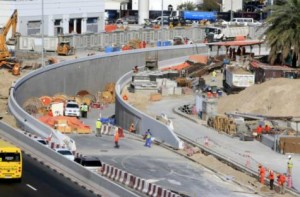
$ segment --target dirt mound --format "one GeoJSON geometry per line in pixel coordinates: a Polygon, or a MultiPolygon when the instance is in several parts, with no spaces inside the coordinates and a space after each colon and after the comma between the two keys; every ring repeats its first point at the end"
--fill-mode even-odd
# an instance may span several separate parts
{"type": "Polygon", "coordinates": [[[261,84],[256,84],[244,90],[238,94],[234,95],[230,95],[219,99],[218,112],[221,113],[237,111],[247,113],[252,113],[264,115],[279,116],[300,116],[300,106],[298,103],[300,96],[300,80],[298,79],[277,78],[266,82],[261,84]]]}

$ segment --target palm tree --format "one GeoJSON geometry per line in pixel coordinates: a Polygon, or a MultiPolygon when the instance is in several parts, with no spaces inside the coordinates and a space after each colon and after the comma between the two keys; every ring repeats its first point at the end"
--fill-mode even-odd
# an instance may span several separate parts
{"type": "Polygon", "coordinates": [[[280,57],[281,61],[285,60],[289,55],[291,55],[296,58],[298,63],[300,59],[299,57],[300,53],[300,0],[286,0],[285,4],[279,5],[275,5],[269,8],[271,11],[271,16],[267,17],[266,23],[268,27],[265,33],[266,37],[266,42],[270,48],[269,60],[272,65],[275,61],[279,53],[281,53],[280,57]]]}

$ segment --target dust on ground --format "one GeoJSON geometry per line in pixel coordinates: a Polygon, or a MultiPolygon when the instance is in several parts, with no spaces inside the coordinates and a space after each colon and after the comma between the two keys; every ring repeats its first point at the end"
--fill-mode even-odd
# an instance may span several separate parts
{"type": "Polygon", "coordinates": [[[277,78],[268,81],[261,84],[256,84],[244,90],[238,94],[226,96],[219,99],[218,108],[219,113],[231,112],[235,111],[247,113],[251,113],[263,115],[276,116],[300,116],[300,106],[298,103],[300,95],[300,80],[298,79],[277,78]]]}

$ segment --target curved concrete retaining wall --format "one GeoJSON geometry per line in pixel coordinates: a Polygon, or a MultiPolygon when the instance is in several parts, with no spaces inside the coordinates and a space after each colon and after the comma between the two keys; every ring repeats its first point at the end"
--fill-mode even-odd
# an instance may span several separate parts
{"type": "MultiPolygon", "coordinates": [[[[21,107],[26,100],[32,97],[39,97],[43,95],[47,95],[51,96],[58,93],[63,93],[69,95],[74,95],[81,90],[86,90],[93,94],[103,89],[106,83],[118,81],[117,80],[123,75],[132,69],[134,65],[144,66],[146,57],[151,56],[157,57],[159,61],[192,54],[201,53],[206,53],[208,50],[204,44],[190,45],[170,47],[165,47],[131,51],[108,54],[83,58],[60,63],[55,65],[51,65],[32,72],[15,83],[11,89],[9,101],[9,108],[16,118],[21,127],[27,131],[47,137],[54,130],[43,124],[27,113],[21,107]]],[[[161,135],[166,129],[164,125],[158,123],[148,116],[136,111],[134,108],[126,106],[120,99],[119,95],[117,95],[117,105],[116,116],[121,119],[117,121],[118,125],[125,128],[129,125],[129,121],[133,119],[140,119],[140,126],[139,131],[149,127],[153,131],[161,131],[154,134],[157,138],[161,138],[165,142],[178,148],[179,146],[177,136],[174,140],[175,135],[165,134],[161,135]],[[127,118],[120,118],[125,116],[127,118]]]]}

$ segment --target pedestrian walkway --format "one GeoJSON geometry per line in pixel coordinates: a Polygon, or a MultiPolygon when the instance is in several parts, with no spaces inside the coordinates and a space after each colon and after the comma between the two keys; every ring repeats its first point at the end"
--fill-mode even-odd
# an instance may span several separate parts
{"type": "MultiPolygon", "coordinates": [[[[260,163],[267,168],[271,168],[276,172],[287,173],[287,166],[288,156],[275,152],[268,147],[257,141],[241,141],[237,138],[230,137],[225,134],[219,133],[213,129],[192,121],[173,112],[174,108],[193,101],[193,95],[189,99],[173,98],[169,99],[165,98],[151,106],[148,107],[148,114],[154,114],[158,111],[166,114],[173,119],[174,128],[176,133],[192,140],[201,145],[205,146],[210,149],[225,157],[230,161],[236,162],[258,173],[258,164],[260,163]]],[[[293,185],[296,190],[300,192],[300,171],[296,170],[300,165],[300,155],[293,155],[293,163],[294,167],[293,172],[293,185]]]]}

